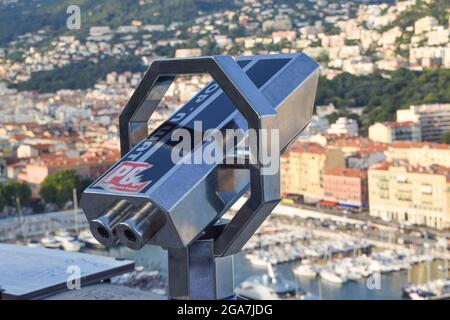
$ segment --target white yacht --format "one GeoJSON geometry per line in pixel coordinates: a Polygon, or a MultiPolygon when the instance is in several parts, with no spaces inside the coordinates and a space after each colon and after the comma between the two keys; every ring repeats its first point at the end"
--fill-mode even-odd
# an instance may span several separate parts
{"type": "Polygon", "coordinates": [[[81,250],[85,245],[85,243],[74,239],[66,239],[62,241],[61,240],[61,245],[64,250],[66,251],[77,252],[81,250]]]}
{"type": "Polygon", "coordinates": [[[362,274],[358,273],[359,272],[354,272],[349,270],[349,271],[346,275],[347,279],[353,281],[357,281],[362,279],[363,278],[362,274]]]}
{"type": "Polygon", "coordinates": [[[262,284],[259,284],[252,281],[245,281],[238,287],[237,287],[235,291],[237,296],[252,300],[278,300],[280,299],[273,289],[262,284]]]}
{"type": "Polygon", "coordinates": [[[59,241],[54,237],[50,235],[47,235],[40,240],[40,241],[43,246],[47,248],[56,249],[57,249],[61,248],[61,242],[59,241]]]}
{"type": "Polygon", "coordinates": [[[317,269],[313,266],[309,264],[303,264],[294,268],[294,270],[293,270],[295,274],[302,277],[306,277],[313,278],[317,276],[317,269]]]}
{"type": "Polygon", "coordinates": [[[328,269],[324,269],[320,271],[320,275],[323,280],[325,280],[330,283],[340,285],[346,282],[346,279],[343,277],[338,275],[333,271],[328,269]]]}

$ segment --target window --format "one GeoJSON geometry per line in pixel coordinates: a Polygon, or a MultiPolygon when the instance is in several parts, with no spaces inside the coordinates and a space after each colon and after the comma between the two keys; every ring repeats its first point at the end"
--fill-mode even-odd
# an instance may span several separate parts
{"type": "Polygon", "coordinates": [[[422,186],[421,184],[420,192],[423,194],[432,194],[432,186],[427,184],[423,184],[422,186]]]}

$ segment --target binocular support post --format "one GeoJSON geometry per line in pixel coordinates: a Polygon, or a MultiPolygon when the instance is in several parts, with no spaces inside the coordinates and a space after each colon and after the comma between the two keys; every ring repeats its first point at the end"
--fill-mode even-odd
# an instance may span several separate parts
{"type": "Polygon", "coordinates": [[[195,241],[188,247],[179,249],[169,248],[168,255],[169,298],[173,299],[206,300],[229,299],[234,297],[234,279],[233,256],[218,257],[214,256],[214,239],[209,238],[195,241]]]}

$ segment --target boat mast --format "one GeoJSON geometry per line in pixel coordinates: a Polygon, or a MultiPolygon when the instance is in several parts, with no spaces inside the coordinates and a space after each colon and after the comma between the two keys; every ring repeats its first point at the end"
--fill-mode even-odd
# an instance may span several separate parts
{"type": "Polygon", "coordinates": [[[78,227],[78,204],[77,193],[77,189],[75,188],[73,188],[73,197],[74,211],[74,215],[75,233],[77,237],[79,232],[78,227]]]}
{"type": "Polygon", "coordinates": [[[18,213],[19,221],[19,225],[21,229],[22,236],[25,242],[27,242],[27,237],[25,227],[25,222],[22,214],[22,210],[20,200],[20,198],[16,195],[15,199],[16,201],[16,208],[18,213]]]}

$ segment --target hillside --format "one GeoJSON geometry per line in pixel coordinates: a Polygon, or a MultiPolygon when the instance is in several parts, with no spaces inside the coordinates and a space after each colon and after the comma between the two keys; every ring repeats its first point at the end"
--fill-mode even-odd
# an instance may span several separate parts
{"type": "Polygon", "coordinates": [[[448,26],[449,22],[450,14],[450,1],[446,0],[435,0],[431,1],[417,0],[416,5],[406,10],[402,13],[399,16],[393,23],[389,25],[389,28],[393,27],[398,26],[405,32],[408,26],[413,26],[416,21],[421,18],[428,16],[433,16],[438,20],[441,25],[448,26]]]}
{"type": "Polygon", "coordinates": [[[450,103],[450,70],[446,69],[431,70],[420,72],[416,72],[403,69],[384,75],[377,73],[367,76],[360,77],[344,73],[331,80],[321,78],[320,80],[317,101],[318,106],[332,103],[343,112],[349,112],[351,108],[364,106],[367,107],[363,115],[360,120],[363,126],[367,126],[377,121],[381,121],[394,120],[395,116],[396,110],[408,107],[413,104],[440,103],[450,103]]]}
{"type": "Polygon", "coordinates": [[[233,1],[223,0],[138,0],[125,1],[121,0],[98,0],[94,1],[88,0],[21,0],[15,5],[4,5],[0,7],[0,47],[6,43],[14,40],[20,35],[45,28],[51,34],[58,35],[71,33],[66,26],[66,20],[68,16],[66,12],[67,7],[72,4],[79,5],[81,10],[81,31],[75,31],[87,34],[91,26],[100,25],[108,25],[112,27],[129,24],[134,20],[139,20],[146,24],[152,24],[161,23],[168,24],[172,22],[190,22],[197,16],[199,11],[210,12],[233,7],[233,1]]]}

